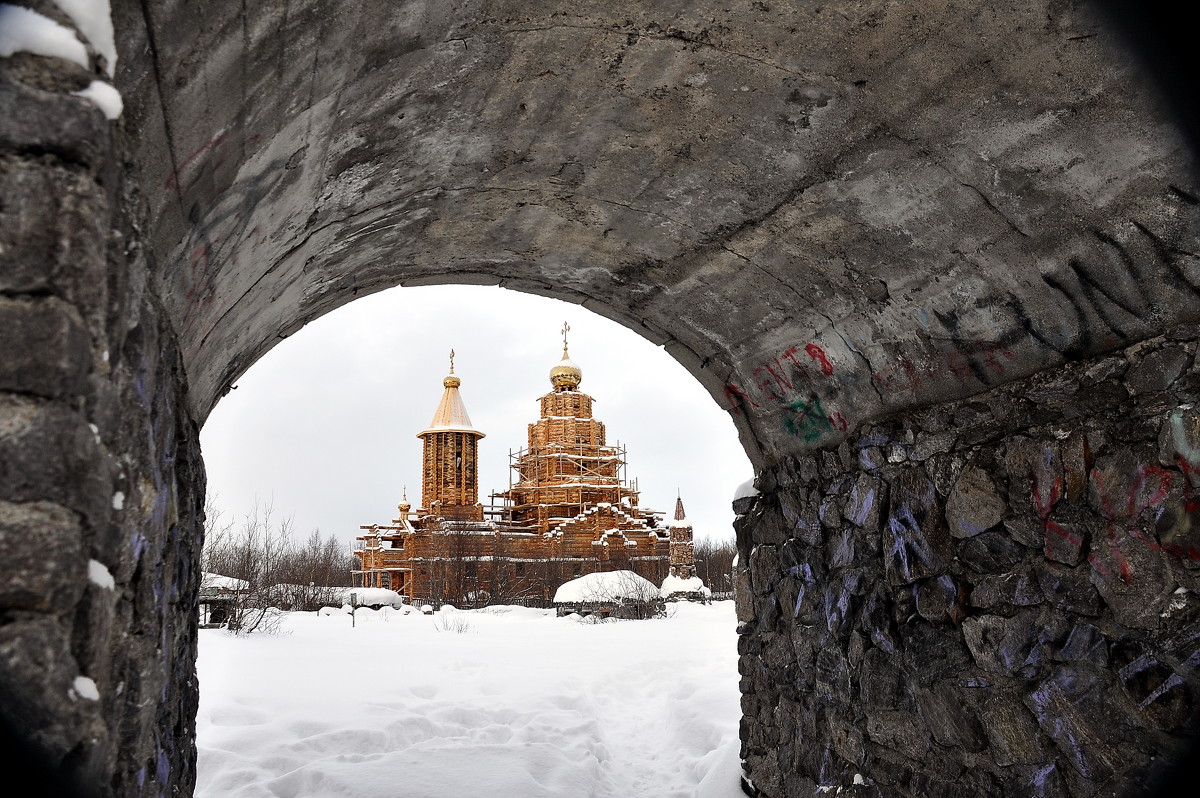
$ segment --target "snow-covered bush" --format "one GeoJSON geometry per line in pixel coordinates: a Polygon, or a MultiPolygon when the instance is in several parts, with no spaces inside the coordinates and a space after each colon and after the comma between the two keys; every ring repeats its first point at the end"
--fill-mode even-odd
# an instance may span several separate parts
{"type": "Polygon", "coordinates": [[[457,611],[448,605],[435,615],[433,620],[434,626],[437,630],[462,634],[472,630],[472,625],[468,615],[457,611]]]}

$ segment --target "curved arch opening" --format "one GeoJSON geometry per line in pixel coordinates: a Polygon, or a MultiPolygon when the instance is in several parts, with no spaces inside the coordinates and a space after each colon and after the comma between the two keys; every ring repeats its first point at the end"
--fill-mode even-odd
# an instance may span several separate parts
{"type": "MultiPolygon", "coordinates": [[[[233,641],[224,631],[201,630],[198,795],[233,796],[282,779],[301,791],[336,791],[351,778],[337,762],[354,758],[356,793],[382,796],[406,791],[463,795],[482,782],[496,796],[558,796],[583,788],[612,796],[680,791],[719,798],[738,794],[738,697],[731,573],[696,569],[718,600],[711,604],[668,603],[664,617],[600,628],[604,611],[560,616],[543,602],[478,599],[479,607],[421,614],[421,601],[393,608],[288,612],[264,625],[288,633],[276,642],[233,641]]],[[[421,497],[422,444],[415,435],[430,423],[454,349],[453,371],[472,424],[488,436],[479,443],[479,499],[507,489],[510,452],[526,445],[526,425],[538,419],[538,397],[550,390],[549,369],[561,361],[563,316],[572,359],[584,372],[579,389],[595,399],[595,416],[623,446],[642,509],[663,511],[665,526],[680,496],[698,542],[732,551],[732,493],[753,474],[729,417],[670,355],[627,329],[575,305],[491,287],[439,286],[385,290],[333,311],[277,345],[243,375],[218,403],[201,433],[213,509],[229,518],[265,503],[292,520],[292,533],[304,539],[313,530],[339,537],[347,554],[362,525],[387,521],[404,495],[417,507],[421,497]]]]}
{"type": "Polygon", "coordinates": [[[389,516],[406,488],[412,501],[419,502],[421,446],[416,436],[434,415],[451,348],[456,351],[455,372],[464,381],[460,390],[474,424],[488,435],[480,444],[480,498],[509,488],[509,453],[526,445],[526,425],[538,418],[537,397],[549,390],[548,371],[561,358],[563,319],[570,321],[571,356],[585,369],[582,389],[596,398],[596,416],[629,450],[628,476],[638,479],[644,505],[666,512],[673,510],[678,490],[691,518],[705,520],[697,536],[729,537],[733,516],[730,504],[736,487],[754,475],[729,416],[675,359],[637,334],[578,305],[491,287],[440,286],[393,289],[363,297],[322,317],[276,346],[236,381],[210,414],[200,434],[211,490],[218,498],[218,509],[239,516],[259,499],[273,498],[276,510],[296,513],[299,528],[355,536],[360,525],[389,516]]]}

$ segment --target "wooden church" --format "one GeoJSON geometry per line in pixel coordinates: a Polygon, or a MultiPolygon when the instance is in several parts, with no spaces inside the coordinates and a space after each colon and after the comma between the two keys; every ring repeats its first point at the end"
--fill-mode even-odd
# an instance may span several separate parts
{"type": "Polygon", "coordinates": [[[465,606],[504,602],[549,600],[558,586],[572,578],[599,571],[631,570],[657,584],[681,567],[691,567],[691,528],[684,542],[678,528],[663,526],[661,513],[639,507],[638,492],[625,478],[625,449],[607,444],[605,426],[592,415],[593,398],[579,390],[583,370],[569,358],[564,327],[563,357],[550,371],[551,391],[540,398],[540,418],[529,426],[527,447],[510,455],[515,481],[507,491],[492,495],[498,503],[485,506],[478,499],[478,446],[485,434],[472,425],[460,394],[461,379],[453,373],[453,354],[442,397],[429,426],[417,435],[423,442],[421,507],[414,508],[404,499],[392,523],[364,526],[353,550],[361,565],[354,575],[357,586],[392,588],[413,603],[449,603],[465,606]]]}

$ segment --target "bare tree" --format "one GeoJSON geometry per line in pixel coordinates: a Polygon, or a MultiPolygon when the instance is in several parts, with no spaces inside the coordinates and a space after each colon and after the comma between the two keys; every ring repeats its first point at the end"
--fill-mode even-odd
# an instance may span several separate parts
{"type": "Polygon", "coordinates": [[[229,629],[241,634],[268,630],[277,623],[279,609],[315,610],[325,605],[341,603],[343,590],[350,582],[353,558],[335,537],[323,538],[316,530],[301,544],[292,539],[292,518],[277,519],[271,505],[256,504],[239,525],[225,521],[209,501],[206,512],[206,541],[201,557],[203,571],[244,580],[250,588],[238,596],[229,614],[229,629]]]}
{"type": "Polygon", "coordinates": [[[716,594],[732,592],[732,579],[733,561],[736,554],[736,548],[733,540],[724,540],[702,539],[694,543],[694,556],[697,576],[716,594]]]}

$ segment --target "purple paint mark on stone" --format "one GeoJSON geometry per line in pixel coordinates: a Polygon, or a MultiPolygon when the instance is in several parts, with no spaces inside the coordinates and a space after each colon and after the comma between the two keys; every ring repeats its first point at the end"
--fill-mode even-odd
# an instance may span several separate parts
{"type": "Polygon", "coordinates": [[[144,369],[138,369],[134,377],[135,390],[140,402],[144,407],[148,408],[150,404],[148,394],[145,383],[145,373],[144,369]]]}
{"type": "Polygon", "coordinates": [[[133,549],[134,560],[135,562],[140,559],[147,546],[147,539],[139,532],[134,530],[131,535],[131,545],[133,549]]]}
{"type": "Polygon", "coordinates": [[[874,504],[876,491],[873,488],[868,490],[860,504],[858,493],[858,485],[854,485],[852,491],[851,506],[855,506],[859,509],[850,520],[857,526],[863,527],[874,504]]]}
{"type": "Polygon", "coordinates": [[[165,751],[160,748],[158,752],[156,774],[156,778],[159,784],[164,785],[168,783],[170,772],[170,763],[165,751]]]}
{"type": "Polygon", "coordinates": [[[1179,674],[1175,673],[1168,678],[1154,691],[1144,700],[1139,705],[1144,709],[1150,707],[1155,701],[1172,688],[1179,687],[1183,687],[1185,683],[1183,679],[1179,674]]]}
{"type": "Polygon", "coordinates": [[[1031,779],[1031,783],[1037,787],[1039,791],[1044,792],[1046,788],[1046,783],[1050,775],[1055,770],[1055,764],[1051,763],[1045,767],[1035,772],[1031,779]]]}

